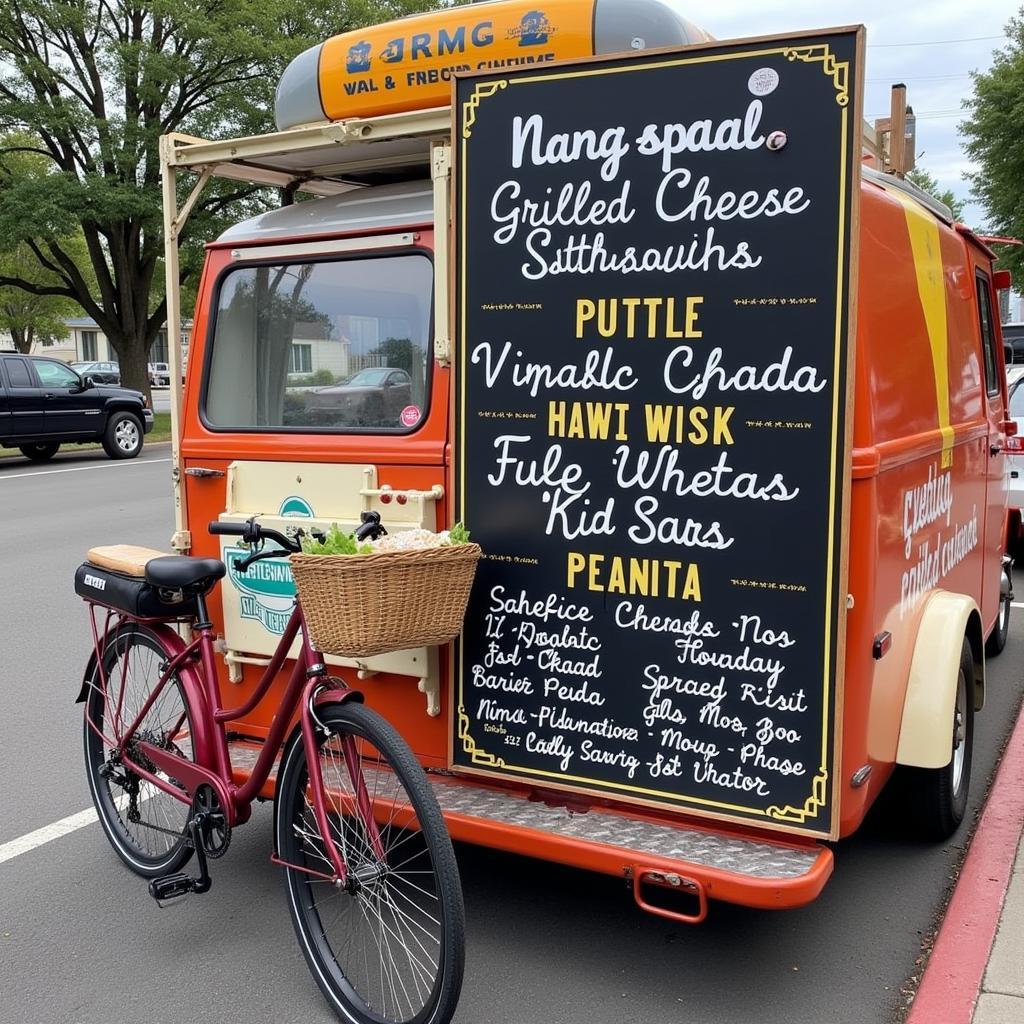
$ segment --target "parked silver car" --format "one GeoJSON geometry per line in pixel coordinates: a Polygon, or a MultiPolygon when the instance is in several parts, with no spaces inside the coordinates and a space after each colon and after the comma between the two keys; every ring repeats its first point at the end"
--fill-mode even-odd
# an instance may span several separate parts
{"type": "Polygon", "coordinates": [[[412,387],[410,375],[406,370],[391,367],[361,369],[345,383],[319,387],[305,393],[305,408],[309,411],[332,416],[337,425],[365,426],[370,427],[397,426],[403,409],[410,404],[412,387]]]}

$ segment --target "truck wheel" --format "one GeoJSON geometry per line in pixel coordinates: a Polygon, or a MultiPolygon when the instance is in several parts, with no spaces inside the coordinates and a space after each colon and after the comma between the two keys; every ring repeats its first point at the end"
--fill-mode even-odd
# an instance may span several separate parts
{"type": "Polygon", "coordinates": [[[113,414],[108,422],[102,441],[105,452],[111,459],[126,459],[136,457],[142,449],[144,432],[140,420],[130,412],[122,411],[113,414]]]}
{"type": "Polygon", "coordinates": [[[47,443],[45,444],[33,444],[20,446],[20,450],[24,456],[33,461],[44,461],[48,460],[54,456],[60,447],[59,443],[47,443]]]}
{"type": "Polygon", "coordinates": [[[948,839],[956,832],[966,812],[972,762],[974,720],[974,660],[969,641],[965,638],[962,646],[951,730],[951,760],[945,767],[936,769],[909,767],[903,768],[908,813],[918,834],[923,838],[934,840],[948,839]]]}
{"type": "Polygon", "coordinates": [[[990,657],[998,656],[1004,649],[1007,641],[1009,630],[1013,593],[1008,567],[1002,568],[1000,605],[996,623],[986,642],[985,649],[986,655],[990,657]]]}

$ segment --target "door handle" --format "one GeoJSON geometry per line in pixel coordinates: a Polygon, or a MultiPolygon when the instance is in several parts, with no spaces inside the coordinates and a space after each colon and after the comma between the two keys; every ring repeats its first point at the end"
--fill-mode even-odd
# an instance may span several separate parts
{"type": "Polygon", "coordinates": [[[990,444],[989,449],[990,456],[995,456],[1001,454],[1004,450],[1002,446],[997,444],[990,444]]]}
{"type": "Polygon", "coordinates": [[[185,475],[198,478],[225,477],[224,471],[206,467],[190,467],[185,470],[185,475]]]}

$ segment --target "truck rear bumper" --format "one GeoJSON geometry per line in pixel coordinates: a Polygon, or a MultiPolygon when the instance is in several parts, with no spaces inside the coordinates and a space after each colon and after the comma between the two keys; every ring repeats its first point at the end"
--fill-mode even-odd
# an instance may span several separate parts
{"type": "Polygon", "coordinates": [[[704,899],[717,899],[766,910],[801,906],[816,898],[833,871],[832,850],[820,844],[795,843],[673,821],[631,812],[593,808],[584,811],[545,803],[517,793],[449,777],[430,776],[452,838],[633,880],[638,902],[648,910],[640,894],[640,886],[647,883],[688,890],[704,899]]]}

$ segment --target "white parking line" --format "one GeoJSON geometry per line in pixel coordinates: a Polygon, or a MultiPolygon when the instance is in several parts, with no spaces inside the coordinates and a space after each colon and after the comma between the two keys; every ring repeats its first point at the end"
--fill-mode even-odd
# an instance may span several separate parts
{"type": "Polygon", "coordinates": [[[0,845],[0,864],[43,845],[96,822],[98,818],[95,808],[89,808],[52,823],[20,837],[0,845]]]}
{"type": "Polygon", "coordinates": [[[160,459],[151,459],[101,463],[94,465],[75,467],[63,469],[55,469],[9,474],[0,474],[0,481],[22,477],[30,477],[101,469],[105,469],[170,462],[170,457],[160,459]]]}
{"type": "Polygon", "coordinates": [[[1024,608],[1024,602],[1011,602],[1011,606],[1013,607],[1024,608]]]}

